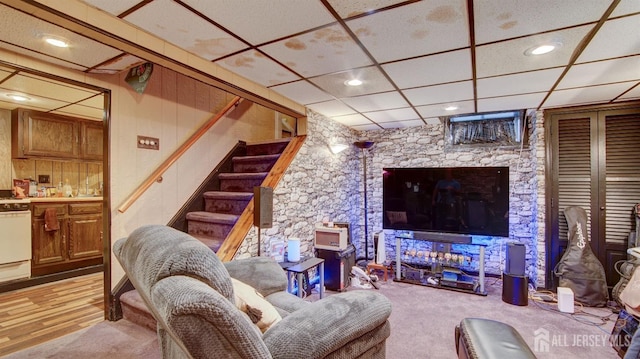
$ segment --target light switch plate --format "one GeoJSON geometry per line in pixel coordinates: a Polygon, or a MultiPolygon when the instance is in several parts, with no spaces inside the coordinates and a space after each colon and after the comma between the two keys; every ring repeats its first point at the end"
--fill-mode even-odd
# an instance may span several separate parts
{"type": "Polygon", "coordinates": [[[151,137],[138,135],[137,138],[137,147],[139,148],[146,149],[159,150],[159,140],[160,139],[151,137]]]}
{"type": "Polygon", "coordinates": [[[50,183],[50,176],[48,175],[38,175],[38,183],[50,183]]]}

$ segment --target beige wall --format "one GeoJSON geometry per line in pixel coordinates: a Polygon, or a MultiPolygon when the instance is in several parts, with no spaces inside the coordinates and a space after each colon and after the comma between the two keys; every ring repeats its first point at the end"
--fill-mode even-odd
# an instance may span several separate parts
{"type": "MultiPolygon", "coordinates": [[[[89,75],[46,64],[11,53],[0,51],[0,57],[15,64],[73,79],[111,90],[112,98],[110,130],[110,191],[111,219],[111,242],[123,237],[139,226],[150,224],[166,224],[200,183],[240,140],[251,142],[275,138],[275,115],[273,111],[245,101],[226,115],[212,128],[164,174],[162,183],[156,183],[132,206],[124,213],[119,213],[117,209],[145,178],[209,118],[228,103],[234,96],[170,70],[156,66],[144,94],[138,94],[124,82],[125,73],[118,75],[89,75]],[[159,138],[160,151],[137,149],[137,134],[159,138]]],[[[0,181],[7,181],[7,170],[11,171],[10,150],[0,143],[0,181]]],[[[6,141],[10,121],[6,111],[0,111],[0,141],[6,141]]],[[[116,260],[112,257],[112,287],[123,277],[124,273],[116,260]]]]}

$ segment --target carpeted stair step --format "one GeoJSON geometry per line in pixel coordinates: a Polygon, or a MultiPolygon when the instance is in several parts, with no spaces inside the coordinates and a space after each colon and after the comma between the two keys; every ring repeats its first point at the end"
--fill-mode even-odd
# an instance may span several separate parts
{"type": "Polygon", "coordinates": [[[150,329],[156,331],[157,327],[157,323],[155,319],[140,296],[137,290],[132,290],[121,294],[120,299],[124,319],[126,319],[136,324],[150,329]]]}
{"type": "Polygon", "coordinates": [[[233,168],[233,172],[238,173],[268,172],[273,166],[276,162],[280,156],[280,154],[272,154],[268,155],[246,156],[232,157],[233,168]]]}
{"type": "Polygon", "coordinates": [[[193,236],[203,236],[216,239],[225,239],[239,217],[239,215],[214,213],[202,211],[188,212],[186,216],[187,224],[187,232],[193,236]]]}
{"type": "Polygon", "coordinates": [[[221,191],[238,192],[253,192],[253,188],[261,185],[268,172],[259,172],[255,173],[222,173],[219,175],[220,189],[221,191]]]}
{"type": "Polygon", "coordinates": [[[247,144],[246,150],[248,156],[262,155],[274,154],[278,154],[282,153],[290,141],[290,138],[286,138],[284,139],[278,139],[267,142],[259,142],[247,144]]]}
{"type": "Polygon", "coordinates": [[[224,241],[224,238],[216,238],[200,234],[192,234],[190,235],[203,243],[213,251],[216,253],[224,241]]]}
{"type": "Polygon", "coordinates": [[[205,211],[207,212],[240,215],[244,210],[249,202],[253,197],[253,192],[234,192],[212,191],[208,191],[203,194],[205,205],[205,211]]]}

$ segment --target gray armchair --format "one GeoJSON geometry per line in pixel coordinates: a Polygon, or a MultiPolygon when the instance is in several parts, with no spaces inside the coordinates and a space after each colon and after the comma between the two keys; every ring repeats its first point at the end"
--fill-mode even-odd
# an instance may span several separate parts
{"type": "Polygon", "coordinates": [[[370,291],[355,291],[336,294],[314,302],[308,302],[286,292],[287,283],[285,271],[271,258],[256,257],[222,263],[208,247],[189,235],[166,226],[153,225],[139,228],[114,244],[114,254],[158,323],[158,333],[163,358],[385,358],[385,340],[390,334],[389,317],[391,310],[390,302],[381,294],[370,291]],[[282,319],[262,333],[246,313],[237,309],[231,277],[250,285],[275,307],[282,319]]]}

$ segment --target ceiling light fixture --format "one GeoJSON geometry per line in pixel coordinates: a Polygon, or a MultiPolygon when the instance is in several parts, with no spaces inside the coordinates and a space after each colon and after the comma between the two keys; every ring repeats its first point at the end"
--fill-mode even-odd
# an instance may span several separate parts
{"type": "Polygon", "coordinates": [[[6,96],[16,101],[20,101],[20,102],[32,100],[30,98],[22,95],[14,94],[7,94],[6,96]]]}
{"type": "Polygon", "coordinates": [[[46,36],[43,36],[44,41],[53,46],[59,47],[61,48],[65,48],[69,47],[69,41],[61,37],[49,35],[44,35],[46,36]]]}
{"type": "Polygon", "coordinates": [[[353,79],[345,81],[345,85],[349,86],[353,86],[353,87],[362,85],[364,83],[361,80],[357,79],[353,79]]]}
{"type": "Polygon", "coordinates": [[[535,46],[528,49],[523,53],[527,56],[532,56],[545,54],[553,51],[561,47],[563,43],[557,42],[551,42],[553,43],[549,43],[535,46]]]}
{"type": "Polygon", "coordinates": [[[448,111],[454,111],[458,109],[458,106],[453,105],[449,105],[443,108],[445,109],[443,110],[448,111]]]}

